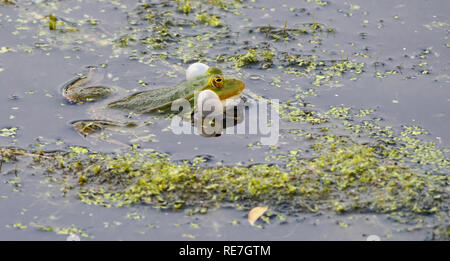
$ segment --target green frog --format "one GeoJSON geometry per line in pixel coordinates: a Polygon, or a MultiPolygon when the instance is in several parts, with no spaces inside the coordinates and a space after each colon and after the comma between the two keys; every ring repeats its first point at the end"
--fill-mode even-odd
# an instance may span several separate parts
{"type": "MultiPolygon", "coordinates": [[[[156,113],[167,113],[171,111],[171,105],[176,101],[183,99],[189,101],[191,105],[196,104],[203,104],[203,99],[211,99],[216,106],[222,106],[221,111],[226,111],[227,104],[236,105],[236,101],[240,100],[240,96],[245,87],[244,82],[229,75],[224,75],[222,71],[216,67],[209,67],[203,64],[197,63],[190,66],[186,72],[186,80],[174,86],[161,88],[137,93],[116,101],[106,103],[105,109],[122,110],[139,114],[156,113]]],[[[91,68],[86,78],[78,78],[70,82],[63,87],[63,95],[68,101],[76,103],[89,102],[104,99],[117,91],[117,88],[112,87],[92,85],[93,71],[91,68]]],[[[126,123],[108,120],[84,120],[71,123],[75,129],[86,135],[108,127],[136,127],[140,124],[126,122],[126,123]]]]}

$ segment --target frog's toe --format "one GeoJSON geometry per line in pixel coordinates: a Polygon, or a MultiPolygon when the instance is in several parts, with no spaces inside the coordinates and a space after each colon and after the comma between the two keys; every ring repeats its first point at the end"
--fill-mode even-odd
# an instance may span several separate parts
{"type": "Polygon", "coordinates": [[[71,123],[73,128],[78,131],[85,136],[86,136],[95,132],[99,131],[103,129],[103,124],[99,123],[95,122],[97,121],[85,120],[81,120],[79,121],[75,121],[71,123]]]}
{"type": "Polygon", "coordinates": [[[109,87],[99,86],[92,86],[94,87],[89,87],[81,89],[82,90],[77,90],[77,92],[70,93],[66,93],[65,98],[72,102],[83,102],[94,101],[105,98],[112,94],[113,92],[113,88],[109,87]]]}
{"type": "Polygon", "coordinates": [[[90,87],[83,89],[84,90],[79,93],[79,96],[85,101],[93,101],[105,98],[112,94],[114,90],[110,87],[98,86],[93,86],[95,87],[90,87]]]}

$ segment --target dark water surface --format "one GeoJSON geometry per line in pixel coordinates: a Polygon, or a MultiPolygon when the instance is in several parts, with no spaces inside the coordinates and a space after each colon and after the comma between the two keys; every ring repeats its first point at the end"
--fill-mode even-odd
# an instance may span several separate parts
{"type": "MultiPolygon", "coordinates": [[[[18,128],[14,135],[0,136],[0,146],[28,149],[66,150],[71,146],[83,146],[95,151],[119,152],[136,143],[142,148],[169,154],[175,160],[190,160],[197,156],[208,156],[213,164],[220,162],[228,164],[264,162],[270,150],[269,146],[249,147],[260,140],[261,135],[224,135],[214,138],[191,135],[175,135],[168,128],[170,119],[131,115],[131,121],[153,121],[141,132],[108,132],[109,138],[125,145],[82,136],[70,126],[74,120],[112,117],[127,119],[126,112],[106,111],[99,115],[92,115],[92,110],[103,103],[69,104],[61,95],[61,87],[80,73],[86,74],[89,66],[100,66],[95,77],[103,86],[119,86],[123,90],[110,99],[116,99],[130,93],[172,85],[184,80],[184,69],[192,62],[201,61],[221,67],[225,72],[236,75],[245,81],[247,89],[260,96],[285,102],[304,92],[306,102],[314,105],[314,111],[325,112],[335,105],[357,109],[375,109],[374,117],[382,118],[385,124],[399,130],[404,125],[417,125],[430,133],[422,139],[435,142],[441,150],[450,146],[450,0],[421,1],[417,0],[390,1],[314,1],[296,0],[274,1],[267,0],[215,1],[228,3],[226,11],[205,1],[188,16],[177,10],[177,1],[87,1],[17,1],[15,5],[0,5],[0,128],[18,128]],[[284,73],[291,67],[283,58],[285,52],[292,56],[311,57],[331,65],[336,61],[347,60],[364,64],[360,73],[349,71],[315,85],[316,74],[301,76],[284,73]],[[274,51],[273,66],[262,70],[263,62],[238,69],[230,57],[245,54],[249,48],[274,51]],[[324,30],[302,34],[291,33],[288,40],[276,40],[270,35],[257,30],[271,25],[283,34],[283,28],[295,28],[315,22],[324,26],[324,30]],[[170,10],[172,23],[169,31],[173,37],[154,42],[142,40],[155,37],[157,27],[170,10]],[[209,26],[198,22],[194,17],[202,9],[211,9],[220,19],[222,27],[209,26]],[[51,13],[75,25],[57,25],[60,31],[49,31],[48,19],[41,18],[51,13]],[[145,21],[145,11],[150,9],[155,17],[145,21]]],[[[210,210],[207,214],[190,216],[183,212],[164,212],[142,205],[118,208],[106,208],[86,205],[72,196],[63,197],[59,187],[32,170],[24,170],[14,177],[14,165],[6,165],[0,174],[0,240],[64,240],[69,233],[86,234],[82,239],[109,240],[187,240],[191,239],[222,240],[365,240],[368,235],[376,234],[383,240],[415,240],[432,239],[433,217],[425,227],[393,222],[387,215],[350,213],[346,215],[298,213],[286,216],[286,222],[276,218],[269,224],[261,222],[259,228],[250,226],[247,221],[247,212],[231,209],[210,210]],[[38,225],[53,227],[53,232],[40,231],[38,225]]],[[[287,135],[280,137],[277,152],[281,153],[307,146],[287,135]]],[[[283,119],[280,123],[281,132],[294,126],[283,119]]]]}

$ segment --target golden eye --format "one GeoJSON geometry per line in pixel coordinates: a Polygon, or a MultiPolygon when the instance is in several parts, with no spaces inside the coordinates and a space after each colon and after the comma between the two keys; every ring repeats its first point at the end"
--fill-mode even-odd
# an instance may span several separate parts
{"type": "Polygon", "coordinates": [[[224,80],[223,76],[219,75],[215,75],[214,77],[213,75],[212,81],[212,85],[215,87],[220,89],[221,88],[224,86],[224,80]]]}

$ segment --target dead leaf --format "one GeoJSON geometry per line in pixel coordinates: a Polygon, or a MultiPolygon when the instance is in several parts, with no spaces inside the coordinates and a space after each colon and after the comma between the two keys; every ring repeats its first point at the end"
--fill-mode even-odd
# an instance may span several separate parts
{"type": "Polygon", "coordinates": [[[251,210],[248,215],[248,219],[249,223],[253,226],[256,221],[266,212],[268,208],[267,206],[262,206],[264,207],[256,207],[251,210]]]}

